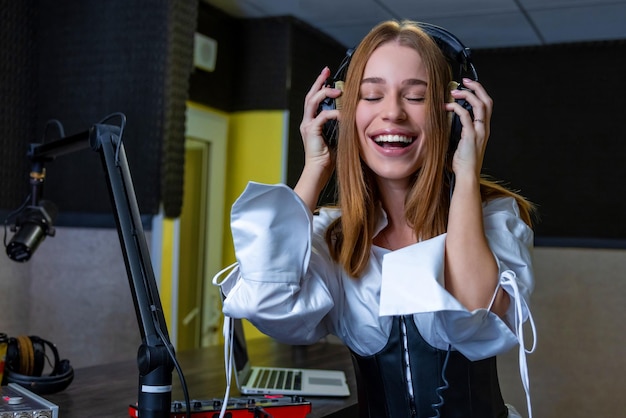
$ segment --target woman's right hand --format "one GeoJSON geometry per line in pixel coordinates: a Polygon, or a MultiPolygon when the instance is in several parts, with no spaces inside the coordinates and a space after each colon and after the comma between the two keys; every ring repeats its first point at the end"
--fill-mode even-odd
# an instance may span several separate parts
{"type": "Polygon", "coordinates": [[[324,86],[325,81],[330,75],[329,67],[325,67],[315,81],[305,98],[303,118],[300,127],[300,131],[303,141],[305,152],[305,163],[310,162],[321,162],[325,165],[327,165],[323,160],[329,159],[330,151],[327,146],[322,133],[323,126],[327,121],[339,118],[339,110],[323,110],[318,113],[320,104],[326,97],[336,98],[341,95],[341,90],[324,86]]]}
{"type": "Polygon", "coordinates": [[[318,113],[319,105],[325,97],[338,98],[341,94],[341,90],[324,86],[326,80],[330,75],[329,67],[325,67],[315,81],[305,98],[303,118],[299,128],[302,137],[305,154],[305,161],[303,170],[295,190],[298,195],[304,200],[312,211],[316,208],[319,195],[330,178],[334,167],[331,149],[327,146],[322,133],[324,123],[333,119],[339,119],[339,110],[323,110],[318,113]]]}

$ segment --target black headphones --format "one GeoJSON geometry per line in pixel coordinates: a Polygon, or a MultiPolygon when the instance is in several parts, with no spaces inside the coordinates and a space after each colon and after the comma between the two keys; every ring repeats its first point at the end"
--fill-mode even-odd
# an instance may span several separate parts
{"type": "Polygon", "coordinates": [[[2,384],[15,383],[37,394],[42,395],[59,392],[67,388],[74,378],[74,371],[67,359],[61,360],[54,344],[37,336],[20,336],[9,338],[6,357],[4,376],[2,384]],[[49,361],[46,351],[46,345],[50,350],[54,357],[51,374],[42,376],[43,371],[47,361],[49,361]]]}
{"type": "MultiPolygon", "coordinates": [[[[453,72],[453,78],[458,84],[459,89],[463,89],[462,78],[468,78],[478,81],[478,75],[472,61],[471,50],[463,45],[457,37],[445,29],[428,23],[416,22],[417,26],[433,39],[446,58],[453,72]]],[[[349,49],[334,76],[327,79],[325,85],[339,88],[338,83],[343,83],[348,65],[355,49],[349,49]]],[[[323,131],[324,138],[330,147],[336,147],[337,141],[337,120],[330,120],[324,124],[323,131]]],[[[462,126],[459,116],[455,114],[452,121],[449,152],[454,152],[460,138],[462,126]]],[[[328,97],[321,102],[318,110],[333,110],[340,107],[336,100],[328,97]]],[[[466,100],[456,100],[460,105],[471,112],[471,106],[466,100]]]]}

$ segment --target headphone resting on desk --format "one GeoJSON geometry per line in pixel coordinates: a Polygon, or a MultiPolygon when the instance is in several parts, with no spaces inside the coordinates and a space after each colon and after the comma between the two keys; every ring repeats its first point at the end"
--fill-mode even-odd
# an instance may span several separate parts
{"type": "Polygon", "coordinates": [[[68,359],[61,360],[56,347],[49,341],[37,336],[20,336],[9,338],[6,357],[4,376],[2,384],[15,383],[39,395],[59,392],[67,388],[72,381],[75,373],[68,359]],[[51,373],[47,375],[42,375],[48,357],[46,353],[46,345],[54,355],[54,362],[51,373]]]}

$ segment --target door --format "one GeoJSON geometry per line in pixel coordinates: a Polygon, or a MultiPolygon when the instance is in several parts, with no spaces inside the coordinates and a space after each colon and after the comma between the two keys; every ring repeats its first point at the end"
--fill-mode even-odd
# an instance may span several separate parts
{"type": "Polygon", "coordinates": [[[225,116],[206,108],[189,104],[187,111],[186,154],[183,206],[180,219],[178,264],[177,350],[217,344],[219,340],[221,320],[221,303],[218,290],[211,282],[214,275],[222,269],[222,246],[224,227],[224,201],[226,158],[226,145],[228,120],[225,116]]]}

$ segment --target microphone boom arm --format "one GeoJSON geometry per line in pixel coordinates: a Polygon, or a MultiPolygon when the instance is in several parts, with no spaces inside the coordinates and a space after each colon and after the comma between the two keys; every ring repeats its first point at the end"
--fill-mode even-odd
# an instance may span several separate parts
{"type": "MultiPolygon", "coordinates": [[[[100,154],[108,186],[136,313],[142,341],[138,351],[137,361],[139,372],[138,403],[138,415],[143,418],[169,418],[171,406],[172,374],[175,362],[174,348],[171,344],[146,241],[128,164],[121,138],[121,127],[103,124],[96,124],[87,131],[47,143],[31,145],[28,155],[33,162],[34,172],[40,168],[43,173],[43,163],[53,160],[57,156],[91,147],[100,154]]],[[[31,171],[31,184],[34,176],[31,171]]]]}

